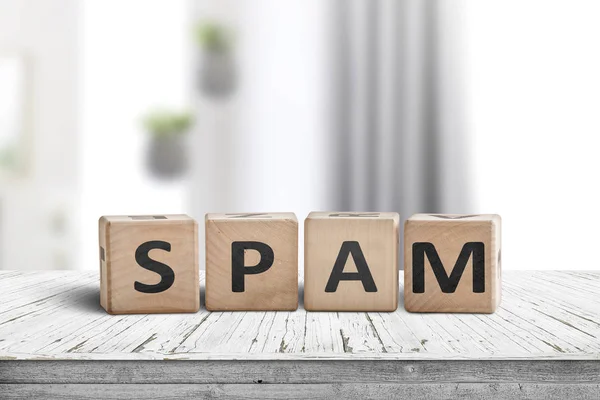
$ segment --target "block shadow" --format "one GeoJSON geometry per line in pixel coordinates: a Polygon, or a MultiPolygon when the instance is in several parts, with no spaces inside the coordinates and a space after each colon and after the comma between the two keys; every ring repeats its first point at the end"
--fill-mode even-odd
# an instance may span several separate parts
{"type": "Polygon", "coordinates": [[[68,292],[78,299],[71,304],[71,308],[89,313],[99,313],[106,314],[106,313],[100,304],[100,292],[97,284],[89,284],[84,286],[78,285],[73,289],[68,292]]]}
{"type": "Polygon", "coordinates": [[[302,284],[300,285],[299,283],[298,292],[298,309],[304,309],[304,285],[302,284]]]}

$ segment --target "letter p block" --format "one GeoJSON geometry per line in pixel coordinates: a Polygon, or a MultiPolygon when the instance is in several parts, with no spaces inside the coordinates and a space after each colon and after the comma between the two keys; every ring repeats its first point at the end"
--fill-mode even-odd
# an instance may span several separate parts
{"type": "Polygon", "coordinates": [[[187,215],[139,215],[137,216],[102,216],[99,221],[100,261],[101,290],[100,301],[103,308],[111,314],[198,312],[200,299],[199,287],[197,223],[187,215]]]}
{"type": "Polygon", "coordinates": [[[497,215],[415,214],[405,222],[405,247],[404,251],[405,263],[404,269],[405,281],[404,293],[406,310],[413,312],[450,312],[493,313],[499,305],[501,297],[501,218],[497,215]]]}
{"type": "Polygon", "coordinates": [[[206,214],[206,308],[211,311],[255,311],[296,310],[298,306],[298,223],[294,213],[232,213],[230,214],[206,214]]]}
{"type": "Polygon", "coordinates": [[[306,310],[314,311],[396,311],[398,300],[398,235],[399,215],[395,213],[319,212],[311,212],[305,221],[305,248],[304,305],[306,310]]]}

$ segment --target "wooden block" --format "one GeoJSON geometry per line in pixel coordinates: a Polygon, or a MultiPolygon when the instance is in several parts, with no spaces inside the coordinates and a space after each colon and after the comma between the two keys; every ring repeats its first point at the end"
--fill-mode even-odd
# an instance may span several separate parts
{"type": "Polygon", "coordinates": [[[255,311],[296,310],[298,306],[298,224],[296,216],[292,213],[234,213],[229,214],[206,214],[206,308],[211,311],[227,311],[240,310],[255,311]]]}
{"type": "Polygon", "coordinates": [[[377,213],[311,212],[305,221],[305,268],[304,305],[306,310],[316,311],[396,311],[398,300],[398,267],[399,215],[395,213],[377,213]]]}
{"type": "Polygon", "coordinates": [[[196,312],[199,308],[199,278],[197,222],[186,215],[155,215],[153,216],[102,216],[99,221],[101,292],[101,305],[109,314],[196,312]]]}
{"type": "Polygon", "coordinates": [[[499,215],[471,215],[415,214],[405,222],[404,248],[405,265],[404,274],[405,278],[404,297],[406,310],[413,312],[448,312],[493,313],[497,308],[501,299],[501,219],[499,215]]]}

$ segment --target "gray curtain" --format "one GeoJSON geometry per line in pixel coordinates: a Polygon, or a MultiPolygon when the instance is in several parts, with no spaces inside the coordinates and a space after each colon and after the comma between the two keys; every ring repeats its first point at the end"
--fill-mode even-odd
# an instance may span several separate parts
{"type": "Polygon", "coordinates": [[[335,0],[330,14],[332,21],[332,75],[334,114],[332,130],[336,137],[336,145],[332,194],[338,210],[373,211],[398,211],[404,219],[417,212],[443,212],[456,213],[469,212],[468,153],[463,121],[464,101],[461,91],[461,59],[460,2],[369,0],[335,0]]]}

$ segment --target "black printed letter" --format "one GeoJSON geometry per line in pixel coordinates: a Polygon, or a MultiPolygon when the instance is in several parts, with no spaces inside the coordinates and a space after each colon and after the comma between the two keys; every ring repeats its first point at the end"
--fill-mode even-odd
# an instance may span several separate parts
{"type": "Polygon", "coordinates": [[[359,280],[361,281],[366,292],[377,292],[377,288],[374,281],[362,251],[358,242],[354,241],[345,241],[342,245],[331,274],[325,289],[325,292],[336,292],[340,280],[359,280]],[[344,268],[350,253],[352,255],[358,272],[350,272],[344,273],[344,268]]]}
{"type": "Polygon", "coordinates": [[[140,245],[135,252],[135,258],[137,263],[142,267],[148,270],[155,272],[161,276],[161,280],[158,284],[152,285],[144,284],[136,281],[134,285],[135,290],[144,293],[158,293],[168,290],[173,284],[175,279],[174,272],[170,267],[160,262],[150,259],[148,253],[153,249],[160,249],[169,252],[171,251],[171,247],[170,243],[162,241],[149,241],[140,245]]]}
{"type": "Polygon", "coordinates": [[[245,288],[244,274],[258,274],[264,272],[270,268],[274,261],[274,254],[272,248],[265,243],[249,241],[245,242],[232,242],[232,292],[244,292],[245,288]],[[245,266],[245,252],[248,248],[259,252],[261,257],[259,263],[254,266],[245,266]]]}
{"type": "Polygon", "coordinates": [[[413,244],[412,248],[413,254],[413,287],[412,289],[414,293],[424,293],[425,289],[424,274],[424,259],[426,254],[438,282],[443,293],[454,293],[457,287],[471,254],[473,259],[473,293],[481,293],[485,292],[484,242],[469,242],[464,245],[452,271],[449,277],[448,276],[433,244],[428,242],[418,242],[413,244]]]}

